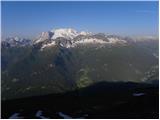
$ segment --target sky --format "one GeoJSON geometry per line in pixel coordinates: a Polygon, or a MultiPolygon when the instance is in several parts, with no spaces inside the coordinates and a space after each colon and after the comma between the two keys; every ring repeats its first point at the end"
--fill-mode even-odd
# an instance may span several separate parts
{"type": "Polygon", "coordinates": [[[64,1],[59,2],[53,1],[44,2],[44,1],[39,2],[27,1],[3,1],[1,5],[2,11],[1,15],[2,23],[2,38],[10,37],[12,36],[16,36],[28,38],[34,38],[43,31],[47,31],[58,28],[72,28],[78,31],[82,30],[91,32],[96,33],[102,32],[111,34],[126,35],[158,35],[158,1],[131,1],[133,2],[125,1],[121,2],[111,1],[113,2],[107,1],[102,1],[100,2],[96,1],[92,2],[80,1],[68,2],[64,1]]]}

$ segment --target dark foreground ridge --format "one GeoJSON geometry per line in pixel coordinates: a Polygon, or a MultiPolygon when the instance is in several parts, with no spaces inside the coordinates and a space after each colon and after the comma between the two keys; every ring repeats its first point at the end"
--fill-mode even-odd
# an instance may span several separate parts
{"type": "Polygon", "coordinates": [[[148,118],[157,119],[159,115],[159,93],[158,86],[149,84],[124,82],[101,82],[96,84],[95,84],[85,88],[75,91],[68,92],[63,94],[53,94],[41,96],[37,96],[12,100],[8,100],[2,101],[2,118],[40,118],[60,118],[87,118],[112,119],[112,118],[116,119],[129,118],[127,119],[136,118],[148,118]]]}

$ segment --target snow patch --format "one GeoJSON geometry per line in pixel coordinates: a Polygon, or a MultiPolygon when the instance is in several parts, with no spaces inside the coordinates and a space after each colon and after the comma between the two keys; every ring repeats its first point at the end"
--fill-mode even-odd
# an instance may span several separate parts
{"type": "Polygon", "coordinates": [[[42,119],[50,119],[42,115],[42,111],[40,110],[38,111],[37,112],[35,116],[42,119]]]}
{"type": "Polygon", "coordinates": [[[80,35],[84,35],[84,36],[93,34],[90,32],[81,31],[79,34],[80,35]]]}
{"type": "Polygon", "coordinates": [[[8,118],[10,119],[23,119],[23,117],[18,116],[21,114],[19,113],[15,113],[8,118]]]}
{"type": "Polygon", "coordinates": [[[158,59],[160,57],[155,53],[153,53],[153,56],[158,59]]]}
{"type": "Polygon", "coordinates": [[[55,42],[55,41],[50,42],[52,43],[45,44],[41,47],[41,51],[42,50],[47,47],[50,47],[56,45],[55,42]]]}
{"type": "Polygon", "coordinates": [[[61,112],[57,112],[59,113],[57,114],[65,119],[71,119],[73,118],[61,112]]]}
{"type": "Polygon", "coordinates": [[[123,43],[127,43],[127,41],[118,39],[119,38],[108,38],[110,44],[111,43],[119,43],[117,42],[123,43]]]}
{"type": "Polygon", "coordinates": [[[76,42],[77,44],[82,43],[101,43],[99,44],[108,43],[100,39],[92,38],[88,38],[90,39],[83,39],[80,41],[76,42]]]}
{"type": "Polygon", "coordinates": [[[136,97],[143,96],[146,94],[144,93],[133,93],[132,95],[136,97]]]}
{"type": "MultiPolygon", "coordinates": [[[[72,117],[61,112],[57,112],[59,113],[57,114],[65,119],[73,119],[73,117],[72,117]]],[[[88,114],[84,114],[82,117],[74,118],[76,119],[83,119],[88,116],[88,114]]]]}

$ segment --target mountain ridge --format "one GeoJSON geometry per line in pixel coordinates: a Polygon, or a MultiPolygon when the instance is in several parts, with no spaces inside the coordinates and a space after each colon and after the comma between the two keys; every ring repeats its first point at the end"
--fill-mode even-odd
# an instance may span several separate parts
{"type": "Polygon", "coordinates": [[[143,41],[147,39],[150,40],[156,40],[159,38],[151,36],[135,37],[136,38],[128,37],[123,37],[115,35],[111,35],[102,33],[94,33],[82,31],[79,32],[71,28],[58,28],[60,29],[55,29],[47,32],[43,32],[35,39],[31,40],[23,38],[16,37],[12,37],[8,38],[4,41],[2,41],[2,47],[5,46],[21,46],[32,45],[41,44],[41,50],[42,50],[48,47],[58,45],[62,47],[68,48],[75,47],[80,45],[93,44],[97,44],[102,45],[111,44],[111,45],[119,43],[122,45],[128,44],[128,43],[132,42],[136,43],[135,42],[143,41]]]}

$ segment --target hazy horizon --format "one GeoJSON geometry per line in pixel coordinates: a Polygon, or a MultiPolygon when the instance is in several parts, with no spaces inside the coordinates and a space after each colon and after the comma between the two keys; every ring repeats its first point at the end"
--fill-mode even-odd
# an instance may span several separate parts
{"type": "Polygon", "coordinates": [[[82,1],[78,2],[66,2],[46,1],[40,2],[26,1],[24,2],[20,1],[16,1],[12,2],[6,1],[7,2],[2,1],[2,38],[10,37],[12,36],[16,36],[28,38],[34,38],[42,32],[51,30],[57,28],[72,28],[78,31],[87,31],[95,33],[100,32],[128,36],[136,36],[134,35],[141,36],[148,35],[152,36],[154,35],[158,35],[158,1],[142,1],[140,2],[136,1],[130,2],[126,1],[120,2],[116,1],[112,2],[107,1],[99,2],[98,1],[92,2],[86,2],[82,1]]]}

